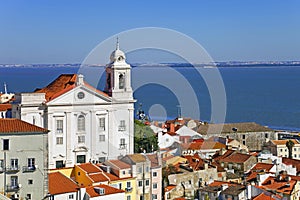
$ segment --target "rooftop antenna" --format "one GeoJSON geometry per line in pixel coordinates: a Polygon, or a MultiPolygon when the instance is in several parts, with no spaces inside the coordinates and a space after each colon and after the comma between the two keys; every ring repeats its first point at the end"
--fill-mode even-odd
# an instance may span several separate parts
{"type": "Polygon", "coordinates": [[[4,93],[7,94],[7,86],[5,82],[4,83],[4,93]]]}
{"type": "Polygon", "coordinates": [[[119,37],[117,37],[116,50],[119,50],[119,37]]]}

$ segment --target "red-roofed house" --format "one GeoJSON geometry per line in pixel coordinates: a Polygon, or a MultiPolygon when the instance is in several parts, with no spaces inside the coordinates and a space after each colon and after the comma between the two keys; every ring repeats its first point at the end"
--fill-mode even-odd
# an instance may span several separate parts
{"type": "Polygon", "coordinates": [[[49,191],[50,199],[56,200],[73,199],[75,200],[79,194],[79,190],[80,190],[79,186],[72,180],[67,177],[61,173],[59,172],[54,172],[49,174],[49,191]]]}
{"type": "Polygon", "coordinates": [[[86,190],[86,194],[85,198],[87,199],[94,200],[108,200],[106,199],[113,200],[121,200],[126,199],[125,196],[125,191],[106,185],[100,184],[102,185],[91,186],[87,187],[86,190]]]}
{"type": "Polygon", "coordinates": [[[235,152],[224,158],[219,159],[218,161],[221,165],[221,166],[226,168],[229,169],[234,169],[241,172],[245,172],[251,169],[257,162],[257,158],[253,156],[248,154],[244,154],[236,152],[235,152]]]}
{"type": "Polygon", "coordinates": [[[48,160],[47,143],[47,136],[48,130],[47,130],[17,119],[5,118],[7,119],[0,119],[0,146],[1,150],[0,157],[0,193],[4,193],[8,195],[17,195],[21,199],[43,199],[47,194],[48,190],[47,173],[46,174],[48,160]]]}
{"type": "MultiPolygon", "coordinates": [[[[125,62],[125,55],[121,50],[117,49],[111,53],[110,62],[106,67],[106,83],[105,92],[99,90],[89,84],[81,74],[62,74],[51,83],[41,89],[37,89],[32,93],[23,93],[16,95],[12,110],[13,117],[18,118],[41,127],[46,127],[50,130],[49,137],[49,168],[73,167],[75,163],[95,162],[104,162],[107,158],[116,159],[118,156],[133,153],[134,145],[133,141],[134,137],[133,133],[134,123],[134,103],[133,94],[131,86],[131,67],[125,62]]],[[[87,73],[87,80],[98,80],[101,74],[94,71],[91,73],[87,73]]],[[[99,82],[93,82],[95,86],[99,82]]]]}
{"type": "MultiPolygon", "coordinates": [[[[265,145],[265,149],[269,150],[273,155],[283,157],[288,157],[289,153],[288,149],[286,145],[286,144],[289,140],[271,140],[265,145]]],[[[297,140],[293,139],[290,140],[295,144],[294,145],[292,149],[292,158],[300,160],[300,144],[297,140]]]]}

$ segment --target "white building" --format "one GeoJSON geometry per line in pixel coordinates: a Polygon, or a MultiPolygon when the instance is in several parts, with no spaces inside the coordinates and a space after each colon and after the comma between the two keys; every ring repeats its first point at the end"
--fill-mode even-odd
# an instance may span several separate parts
{"type": "Polygon", "coordinates": [[[16,95],[16,100],[12,110],[12,116],[50,130],[49,137],[49,168],[71,167],[76,163],[82,163],[90,161],[95,162],[103,162],[107,159],[114,159],[121,155],[132,154],[134,147],[134,103],[133,94],[131,86],[131,66],[125,62],[126,57],[117,44],[116,50],[111,53],[110,62],[106,67],[106,85],[105,92],[100,91],[85,82],[83,75],[69,74],[63,74],[47,86],[32,93],[23,93],[16,95]]]}
{"type": "Polygon", "coordinates": [[[9,197],[14,197],[20,199],[42,199],[47,195],[48,189],[47,167],[48,162],[47,141],[47,130],[17,119],[0,119],[0,144],[1,148],[0,153],[0,193],[7,195],[9,197]]]}
{"type": "MultiPolygon", "coordinates": [[[[270,151],[273,155],[281,157],[288,157],[289,155],[289,151],[287,145],[286,147],[286,143],[290,140],[287,139],[288,140],[271,140],[267,143],[266,144],[265,149],[270,151]]],[[[300,144],[297,140],[293,139],[291,139],[291,140],[294,144],[292,148],[292,158],[300,160],[300,144]]]]}

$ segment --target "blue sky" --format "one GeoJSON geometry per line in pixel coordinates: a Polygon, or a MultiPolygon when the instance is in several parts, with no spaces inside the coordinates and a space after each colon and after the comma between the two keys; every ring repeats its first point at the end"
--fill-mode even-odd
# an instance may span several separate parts
{"type": "Polygon", "coordinates": [[[137,1],[105,1],[47,0],[43,1],[37,0],[12,0],[10,1],[0,1],[0,63],[80,63],[95,46],[107,38],[122,31],[142,27],[160,27],[172,29],[183,33],[193,38],[205,48],[215,61],[244,60],[300,60],[300,1],[294,0],[281,1],[277,0],[235,0],[203,1],[199,0],[183,1],[137,1]]]}

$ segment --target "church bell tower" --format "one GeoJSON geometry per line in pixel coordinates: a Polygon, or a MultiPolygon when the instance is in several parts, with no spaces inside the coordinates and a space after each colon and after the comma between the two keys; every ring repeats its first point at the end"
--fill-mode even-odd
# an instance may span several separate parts
{"type": "Polygon", "coordinates": [[[117,41],[116,48],[111,54],[110,57],[110,63],[106,65],[106,83],[105,90],[113,99],[118,100],[133,100],[133,94],[131,86],[131,67],[130,65],[126,63],[126,57],[124,52],[119,49],[119,42],[117,37],[117,41]]]}

